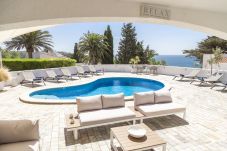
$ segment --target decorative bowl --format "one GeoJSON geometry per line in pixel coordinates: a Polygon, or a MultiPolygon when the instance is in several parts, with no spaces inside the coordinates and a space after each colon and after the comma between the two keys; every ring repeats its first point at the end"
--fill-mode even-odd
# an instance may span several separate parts
{"type": "Polygon", "coordinates": [[[146,129],[145,129],[140,126],[134,125],[128,128],[128,134],[133,137],[136,138],[141,138],[145,136],[146,134],[146,129]]]}

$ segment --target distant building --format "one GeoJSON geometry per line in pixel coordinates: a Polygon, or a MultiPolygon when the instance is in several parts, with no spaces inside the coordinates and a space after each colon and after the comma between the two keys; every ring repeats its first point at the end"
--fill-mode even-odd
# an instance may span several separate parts
{"type": "Polygon", "coordinates": [[[66,58],[66,57],[59,53],[52,51],[53,52],[48,51],[50,52],[33,52],[33,58],[66,58]]]}

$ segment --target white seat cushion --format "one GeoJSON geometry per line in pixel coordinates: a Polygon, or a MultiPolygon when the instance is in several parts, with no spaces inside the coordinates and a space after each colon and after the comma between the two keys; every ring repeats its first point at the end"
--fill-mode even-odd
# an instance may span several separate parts
{"type": "Polygon", "coordinates": [[[22,141],[28,141],[39,140],[39,121],[37,120],[33,121],[29,120],[0,120],[0,144],[7,143],[12,143],[22,141]]]}
{"type": "Polygon", "coordinates": [[[136,107],[136,109],[146,116],[159,116],[173,114],[178,112],[182,112],[186,110],[186,108],[185,107],[178,104],[172,103],[164,103],[162,104],[155,104],[141,105],[136,107]]]}
{"type": "Polygon", "coordinates": [[[150,91],[148,92],[143,92],[135,93],[134,96],[134,106],[136,106],[146,104],[154,104],[155,100],[154,102],[154,95],[155,97],[154,91],[150,91]]]}
{"type": "Polygon", "coordinates": [[[24,142],[19,142],[15,143],[3,144],[0,145],[0,151],[37,151],[41,150],[39,148],[39,142],[37,141],[26,141],[24,142]]]}
{"type": "Polygon", "coordinates": [[[97,95],[95,96],[81,97],[77,97],[76,101],[77,103],[77,111],[80,112],[93,110],[97,110],[102,109],[102,104],[101,95],[97,95]]]}
{"type": "Polygon", "coordinates": [[[119,107],[123,107],[125,106],[124,95],[123,93],[118,93],[120,94],[106,95],[102,95],[102,102],[103,108],[108,108],[119,107]]]}
{"type": "Polygon", "coordinates": [[[98,110],[94,111],[90,111],[79,113],[79,118],[82,126],[83,125],[91,125],[105,123],[117,121],[123,120],[130,119],[135,117],[135,113],[128,108],[126,107],[123,107],[119,108],[113,108],[98,110]]]}
{"type": "Polygon", "coordinates": [[[162,89],[160,90],[155,92],[155,103],[168,103],[172,102],[172,99],[170,91],[166,89],[162,89]]]}

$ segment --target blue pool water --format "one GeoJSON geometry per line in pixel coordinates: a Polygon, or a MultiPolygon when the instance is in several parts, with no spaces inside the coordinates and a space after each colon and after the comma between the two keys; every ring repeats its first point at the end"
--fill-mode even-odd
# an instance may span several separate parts
{"type": "Polygon", "coordinates": [[[109,94],[124,93],[125,96],[131,96],[136,92],[156,91],[164,87],[164,84],[158,81],[140,78],[117,77],[116,77],[112,78],[102,78],[87,84],[72,86],[67,87],[53,88],[36,91],[31,93],[30,97],[42,99],[63,99],[61,100],[68,99],[74,99],[79,96],[89,96],[101,94],[109,94]]]}

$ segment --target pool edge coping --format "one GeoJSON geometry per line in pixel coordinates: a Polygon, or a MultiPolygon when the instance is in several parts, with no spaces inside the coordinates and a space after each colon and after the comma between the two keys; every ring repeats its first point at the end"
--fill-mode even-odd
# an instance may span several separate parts
{"type": "MultiPolygon", "coordinates": [[[[41,87],[30,90],[23,94],[19,96],[19,100],[24,103],[33,104],[39,104],[48,105],[55,104],[59,105],[68,104],[77,104],[76,102],[76,98],[75,100],[71,99],[64,99],[64,102],[60,102],[62,101],[58,99],[42,99],[34,98],[30,97],[30,93],[41,90],[53,88],[68,87],[72,86],[81,85],[96,81],[97,80],[103,78],[111,78],[109,77],[98,77],[94,79],[89,79],[89,81],[84,82],[76,84],[75,83],[66,85],[51,86],[41,87]]],[[[146,78],[148,77],[135,77],[133,76],[129,78],[141,78],[145,79],[152,80],[160,82],[164,84],[164,87],[160,89],[170,89],[173,87],[170,87],[168,83],[161,81],[163,80],[155,80],[150,78],[152,77],[146,78]]],[[[129,101],[133,100],[133,96],[125,96],[124,99],[125,101],[129,101]]],[[[117,77],[129,77],[127,76],[116,76],[117,77]]],[[[64,83],[62,84],[68,84],[66,83],[68,82],[64,83]]],[[[111,76],[111,77],[115,77],[115,76],[111,76]]]]}

